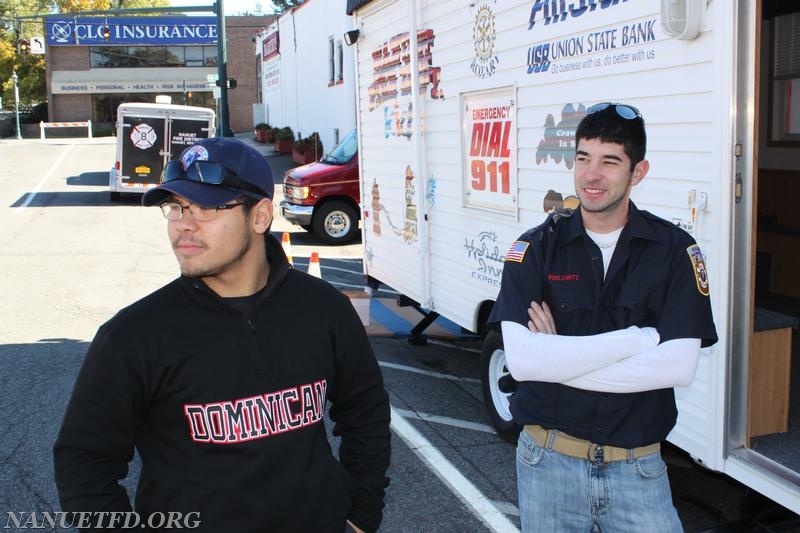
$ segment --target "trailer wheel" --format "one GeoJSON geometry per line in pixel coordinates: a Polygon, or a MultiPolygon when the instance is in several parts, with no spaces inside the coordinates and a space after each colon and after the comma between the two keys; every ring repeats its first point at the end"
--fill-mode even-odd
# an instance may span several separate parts
{"type": "Polygon", "coordinates": [[[496,330],[489,329],[483,343],[481,359],[482,388],[485,405],[491,422],[500,436],[510,442],[514,442],[519,434],[520,428],[513,419],[510,410],[510,399],[516,389],[516,383],[511,376],[506,364],[505,355],[501,336],[496,330]]]}
{"type": "Polygon", "coordinates": [[[315,214],[313,220],[313,224],[314,234],[328,244],[342,244],[353,240],[358,234],[358,216],[356,210],[348,204],[342,201],[334,200],[323,204],[315,214]]]}
{"type": "Polygon", "coordinates": [[[112,191],[108,194],[111,202],[116,202],[120,201],[121,197],[121,192],[112,191]]]}

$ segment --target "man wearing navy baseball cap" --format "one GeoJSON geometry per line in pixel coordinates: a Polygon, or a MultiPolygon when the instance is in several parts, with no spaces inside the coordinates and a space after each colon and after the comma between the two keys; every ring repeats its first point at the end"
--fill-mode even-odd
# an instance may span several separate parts
{"type": "Polygon", "coordinates": [[[360,320],[346,297],[326,282],[291,268],[278,240],[268,232],[273,218],[271,169],[265,158],[250,146],[228,137],[199,140],[165,167],[161,184],[143,195],[144,206],[159,206],[167,222],[168,233],[182,276],[126,308],[101,327],[89,349],[74,388],[54,450],[55,476],[63,511],[94,513],[101,522],[105,515],[132,510],[128,494],[118,481],[125,477],[135,449],[143,462],[134,507],[143,526],[153,531],[164,527],[163,518],[176,516],[182,526],[204,531],[281,531],[312,532],[375,531],[380,524],[390,455],[389,405],[381,374],[360,320]],[[328,400],[335,433],[341,437],[338,460],[332,455],[322,420],[328,400]]]}

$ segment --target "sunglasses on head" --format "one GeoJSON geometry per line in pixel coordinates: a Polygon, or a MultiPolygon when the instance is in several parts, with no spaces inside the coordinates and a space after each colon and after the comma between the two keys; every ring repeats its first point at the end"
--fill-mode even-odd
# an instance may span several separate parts
{"type": "Polygon", "coordinates": [[[184,180],[213,185],[217,185],[265,196],[269,196],[266,191],[238,177],[236,173],[217,163],[199,160],[193,161],[185,171],[180,160],[174,160],[165,165],[162,175],[162,183],[180,180],[184,180]]]}
{"type": "Polygon", "coordinates": [[[610,107],[613,107],[618,115],[619,116],[627,120],[631,120],[642,117],[639,110],[632,106],[624,104],[604,102],[590,106],[586,111],[587,115],[602,111],[610,107]]]}

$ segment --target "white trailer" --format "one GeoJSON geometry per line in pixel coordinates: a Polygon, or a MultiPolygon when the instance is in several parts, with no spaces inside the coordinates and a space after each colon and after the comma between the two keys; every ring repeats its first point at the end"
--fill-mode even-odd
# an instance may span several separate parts
{"type": "MultiPolygon", "coordinates": [[[[589,105],[605,101],[627,102],[641,110],[647,123],[650,174],[632,193],[637,205],[678,224],[694,235],[706,255],[713,310],[720,339],[714,347],[703,349],[694,384],[676,391],[680,417],[668,439],[710,469],[726,473],[795,512],[800,512],[800,377],[790,372],[792,336],[800,293],[797,252],[800,241],[800,214],[794,206],[800,187],[800,4],[769,0],[349,0],[348,9],[358,33],[356,48],[357,101],[365,274],[473,332],[486,332],[486,320],[499,288],[505,252],[521,232],[542,222],[549,211],[573,203],[574,130],[589,105]]],[[[484,348],[484,390],[490,417],[500,432],[510,431],[502,343],[488,335],[484,348]]]]}
{"type": "Polygon", "coordinates": [[[110,200],[117,201],[122,193],[143,193],[160,182],[161,174],[166,163],[179,157],[184,148],[192,144],[198,139],[214,136],[215,112],[209,108],[178,105],[158,103],[124,103],[119,105],[117,112],[116,135],[116,162],[109,175],[110,200]]]}

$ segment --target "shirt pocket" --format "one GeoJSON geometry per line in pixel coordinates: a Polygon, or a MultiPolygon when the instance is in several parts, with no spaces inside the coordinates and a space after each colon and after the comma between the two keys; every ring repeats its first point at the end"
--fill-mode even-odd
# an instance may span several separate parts
{"type": "Polygon", "coordinates": [[[566,290],[562,288],[551,288],[549,304],[556,324],[556,332],[563,335],[582,334],[582,330],[588,327],[591,323],[595,303],[591,288],[577,285],[566,290]]]}
{"type": "Polygon", "coordinates": [[[663,298],[661,296],[662,290],[660,285],[655,283],[626,283],[621,288],[613,307],[615,326],[619,328],[627,327],[631,325],[656,327],[657,318],[663,298]]]}

